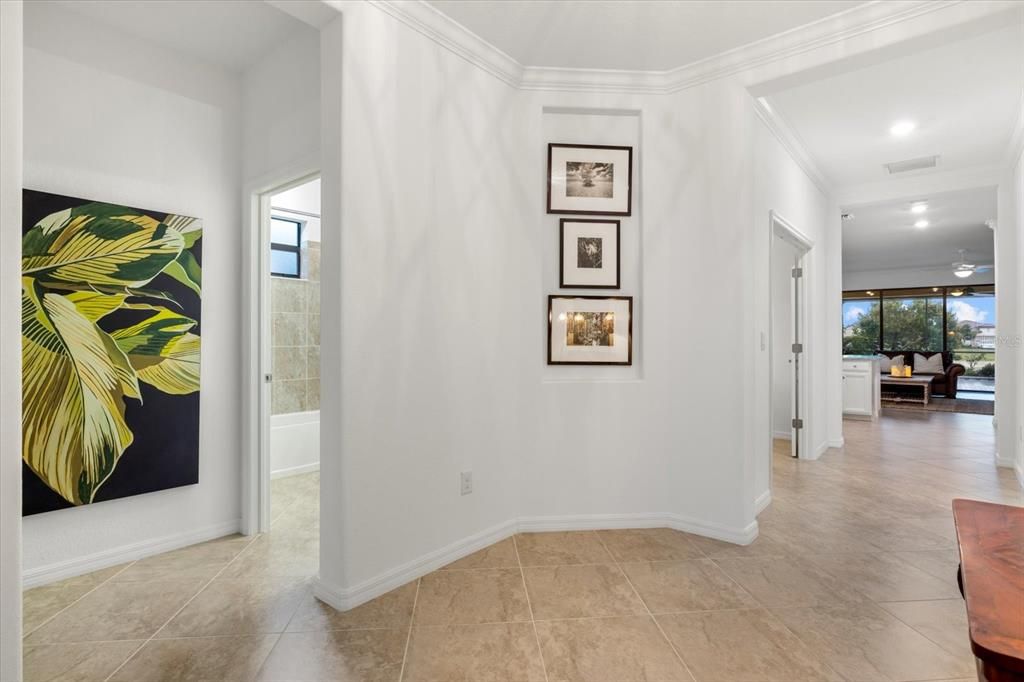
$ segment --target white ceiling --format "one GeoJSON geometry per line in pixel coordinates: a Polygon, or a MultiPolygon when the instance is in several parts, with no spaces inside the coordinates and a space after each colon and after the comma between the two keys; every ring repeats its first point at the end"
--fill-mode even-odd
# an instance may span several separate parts
{"type": "Polygon", "coordinates": [[[769,95],[766,99],[774,112],[786,122],[830,181],[841,187],[911,175],[1000,163],[1015,125],[1024,78],[1020,27],[1010,26],[820,80],[769,95]],[[888,176],[882,164],[934,155],[941,155],[939,168],[888,176]],[[893,123],[904,118],[916,121],[918,128],[907,137],[895,138],[888,132],[893,123]]]}
{"type": "Polygon", "coordinates": [[[597,0],[428,0],[430,4],[525,66],[656,71],[670,70],[824,18],[864,3],[860,1],[828,0],[778,0],[771,2],[756,0],[629,0],[617,2],[597,0]]]}
{"type": "Polygon", "coordinates": [[[55,3],[142,38],[157,45],[191,55],[195,58],[237,72],[246,69],[275,47],[305,31],[314,31],[310,26],[260,0],[208,0],[185,2],[178,0],[59,0],[55,3]]]}
{"type": "Polygon", "coordinates": [[[948,266],[958,259],[957,249],[966,249],[968,261],[977,264],[992,264],[994,257],[994,232],[984,223],[996,216],[997,200],[995,188],[983,188],[918,197],[914,199],[927,201],[927,211],[919,215],[910,212],[913,200],[904,200],[844,209],[855,216],[852,220],[844,222],[842,233],[843,271],[850,272],[905,268],[948,266]],[[930,226],[924,229],[914,228],[914,222],[922,218],[928,219],[930,226]]]}

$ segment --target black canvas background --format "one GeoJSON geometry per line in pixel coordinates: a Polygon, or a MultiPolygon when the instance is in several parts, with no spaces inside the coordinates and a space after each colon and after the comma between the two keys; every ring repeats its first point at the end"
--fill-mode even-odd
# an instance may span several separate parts
{"type": "MultiPolygon", "coordinates": [[[[200,396],[198,392],[182,396],[166,394],[140,381],[142,401],[125,397],[125,419],[135,439],[121,456],[112,474],[97,492],[93,503],[199,483],[199,420],[200,396]]],[[[89,200],[25,189],[23,193],[23,234],[48,214],[93,202],[89,200]]],[[[23,462],[23,515],[30,515],[74,506],[55,493],[23,462]]],[[[193,291],[162,273],[145,287],[168,292],[181,306],[177,307],[168,302],[158,302],[197,321],[192,333],[202,336],[200,321],[201,300],[193,291]]],[[[100,320],[100,327],[107,331],[128,326],[148,317],[152,312],[119,310],[100,320]]],[[[202,238],[190,250],[202,265],[202,238]]],[[[163,220],[168,214],[164,212],[142,210],[156,220],[163,220]]]]}

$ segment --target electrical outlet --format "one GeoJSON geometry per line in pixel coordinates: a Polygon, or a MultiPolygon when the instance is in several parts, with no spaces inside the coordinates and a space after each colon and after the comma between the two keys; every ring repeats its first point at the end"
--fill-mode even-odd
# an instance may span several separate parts
{"type": "Polygon", "coordinates": [[[460,473],[460,483],[461,495],[465,496],[472,493],[473,488],[472,471],[465,471],[460,473]]]}

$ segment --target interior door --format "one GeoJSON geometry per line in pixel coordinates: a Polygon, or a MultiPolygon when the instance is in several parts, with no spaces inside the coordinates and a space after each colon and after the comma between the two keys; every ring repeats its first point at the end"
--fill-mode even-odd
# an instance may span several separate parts
{"type": "Polygon", "coordinates": [[[798,260],[791,272],[792,335],[791,340],[791,375],[792,379],[791,402],[791,456],[798,459],[801,455],[801,446],[803,426],[802,411],[803,407],[800,400],[801,378],[801,365],[804,351],[801,320],[803,271],[798,260]]]}

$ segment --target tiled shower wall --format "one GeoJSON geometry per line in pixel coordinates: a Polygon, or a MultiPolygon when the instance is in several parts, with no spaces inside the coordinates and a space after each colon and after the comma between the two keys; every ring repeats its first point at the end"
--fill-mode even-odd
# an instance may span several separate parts
{"type": "Polygon", "coordinates": [[[320,242],[307,241],[302,244],[302,273],[306,279],[295,279],[280,277],[271,277],[271,323],[272,364],[271,409],[273,415],[319,409],[320,379],[319,339],[320,333],[320,242]]]}

